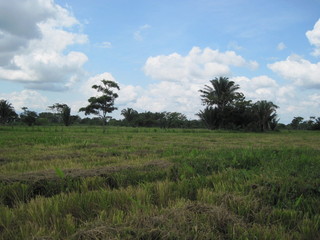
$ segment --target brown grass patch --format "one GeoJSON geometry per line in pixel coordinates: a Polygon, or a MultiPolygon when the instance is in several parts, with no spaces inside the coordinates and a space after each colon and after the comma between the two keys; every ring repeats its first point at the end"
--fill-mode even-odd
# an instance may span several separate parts
{"type": "Polygon", "coordinates": [[[110,223],[100,223],[95,226],[91,226],[86,229],[78,231],[73,237],[76,239],[227,239],[232,233],[233,226],[242,226],[243,224],[239,218],[225,208],[220,206],[210,205],[197,202],[187,202],[180,206],[173,206],[169,208],[160,210],[156,209],[148,214],[141,214],[137,219],[137,216],[128,216],[123,223],[116,226],[114,226],[110,223]]]}
{"type": "MultiPolygon", "coordinates": [[[[119,166],[108,166],[89,169],[62,169],[66,177],[75,178],[84,177],[105,176],[109,174],[126,170],[146,170],[150,169],[155,168],[165,169],[171,167],[172,163],[162,160],[154,160],[138,166],[123,165],[119,166]]],[[[54,170],[47,170],[45,171],[31,172],[19,174],[11,176],[0,176],[0,182],[4,182],[8,183],[13,182],[36,182],[42,180],[47,180],[51,181],[59,179],[59,178],[54,170]]]]}

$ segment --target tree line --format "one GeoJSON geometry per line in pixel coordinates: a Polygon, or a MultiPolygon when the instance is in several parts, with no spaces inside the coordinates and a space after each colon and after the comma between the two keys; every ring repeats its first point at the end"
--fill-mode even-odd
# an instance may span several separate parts
{"type": "Polygon", "coordinates": [[[303,119],[305,118],[298,116],[296,118],[295,116],[290,124],[291,128],[297,130],[320,130],[320,117],[316,118],[315,116],[311,116],[308,121],[303,119]]]}
{"type": "Polygon", "coordinates": [[[205,109],[200,111],[197,115],[199,116],[209,129],[241,129],[257,131],[275,130],[279,120],[277,117],[276,109],[279,107],[272,102],[264,100],[258,101],[254,103],[250,100],[247,101],[243,93],[238,91],[240,87],[232,81],[225,77],[219,77],[210,81],[210,85],[205,85],[204,89],[199,90],[201,94],[201,99],[204,106],[205,104],[205,109]]]}
{"type": "Polygon", "coordinates": [[[279,119],[276,111],[279,107],[270,101],[262,100],[255,102],[246,99],[243,93],[239,91],[240,86],[226,77],[220,77],[210,80],[210,85],[205,85],[204,88],[199,90],[202,103],[205,107],[195,114],[200,119],[196,120],[188,120],[184,114],[176,112],[145,112],[141,113],[131,108],[122,109],[121,114],[124,118],[121,120],[114,119],[107,115],[118,109],[115,106],[115,101],[118,96],[119,86],[116,82],[108,80],[101,80],[100,85],[93,85],[92,88],[96,90],[100,95],[96,97],[90,97],[88,100],[88,105],[79,109],[79,112],[84,112],[85,115],[95,115],[98,117],[90,118],[81,118],[77,115],[71,115],[71,108],[66,104],[60,103],[56,103],[48,107],[49,112],[42,112],[38,114],[34,111],[29,110],[26,106],[22,108],[23,112],[18,115],[15,111],[11,103],[7,100],[0,100],[0,124],[19,123],[23,123],[30,126],[35,125],[64,124],[66,127],[72,124],[103,125],[105,130],[106,124],[117,126],[146,127],[175,128],[199,128],[239,130],[256,131],[266,131],[275,130],[278,128],[301,129],[320,130],[320,118],[313,117],[304,122],[302,117],[295,117],[289,125],[279,124],[279,119]]]}
{"type": "MultiPolygon", "coordinates": [[[[11,104],[6,100],[0,100],[0,111],[4,110],[5,114],[0,113],[0,124],[17,124],[15,125],[24,124],[30,126],[60,125],[70,126],[68,125],[104,125],[104,121],[99,116],[91,118],[87,117],[82,118],[77,115],[70,115],[71,108],[65,104],[57,103],[51,106],[47,106],[49,111],[42,112],[38,114],[34,111],[30,111],[26,106],[22,108],[23,112],[18,115],[11,104]]],[[[139,127],[149,127],[172,128],[205,128],[204,124],[199,120],[188,120],[184,114],[176,112],[151,112],[149,111],[140,113],[132,108],[127,108],[120,111],[123,118],[120,120],[112,118],[108,118],[106,124],[112,126],[139,127]]]]}

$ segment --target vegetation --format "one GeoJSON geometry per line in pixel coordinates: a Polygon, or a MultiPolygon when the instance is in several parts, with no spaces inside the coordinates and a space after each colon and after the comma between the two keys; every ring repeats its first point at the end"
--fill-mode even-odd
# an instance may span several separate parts
{"type": "Polygon", "coordinates": [[[205,85],[205,89],[201,90],[200,89],[202,101],[206,108],[197,114],[209,129],[241,129],[257,131],[275,130],[278,122],[276,112],[277,106],[271,102],[263,100],[255,103],[245,100],[245,97],[243,93],[237,91],[240,87],[232,81],[225,77],[212,79],[210,82],[212,86],[205,85]]]}
{"type": "Polygon", "coordinates": [[[287,129],[300,130],[320,130],[320,118],[312,117],[308,120],[304,122],[302,117],[295,117],[290,124],[286,125],[279,122],[276,111],[279,107],[272,102],[263,100],[252,103],[252,101],[246,99],[243,93],[239,92],[240,86],[231,81],[226,77],[219,77],[210,81],[210,85],[205,85],[204,89],[199,90],[202,101],[206,108],[194,115],[199,116],[199,120],[189,120],[184,114],[177,112],[139,112],[131,108],[122,109],[121,114],[125,119],[120,120],[114,119],[107,115],[117,109],[114,105],[115,99],[119,96],[115,91],[120,89],[117,83],[109,80],[101,80],[102,85],[94,85],[91,87],[97,90],[99,96],[88,98],[89,105],[85,107],[80,108],[78,112],[83,112],[87,115],[93,114],[99,116],[92,118],[87,117],[82,119],[77,115],[71,115],[71,109],[68,105],[61,103],[54,104],[48,108],[54,113],[48,112],[42,112],[38,114],[33,111],[29,111],[27,107],[22,108],[24,112],[20,114],[20,119],[15,112],[11,104],[6,100],[1,100],[0,109],[0,123],[13,124],[17,125],[21,122],[31,126],[35,125],[40,126],[64,124],[66,127],[72,124],[95,125],[103,125],[104,132],[106,131],[105,127],[107,123],[112,126],[175,128],[186,128],[191,129],[198,128],[219,129],[263,132],[271,130],[287,129]]]}
{"type": "Polygon", "coordinates": [[[294,117],[291,123],[289,124],[290,128],[297,130],[320,130],[320,117],[317,118],[313,116],[311,116],[309,120],[302,121],[305,119],[299,116],[298,117],[294,117]]]}
{"type": "Polygon", "coordinates": [[[210,82],[212,86],[205,85],[205,88],[203,90],[199,90],[202,94],[201,96],[203,104],[206,105],[211,106],[216,105],[218,110],[223,112],[226,107],[234,104],[234,101],[238,99],[242,96],[241,95],[240,93],[236,92],[240,87],[232,81],[229,81],[229,79],[225,77],[221,77],[211,80],[210,82]]]}
{"type": "Polygon", "coordinates": [[[307,122],[296,116],[288,126],[278,124],[275,103],[264,100],[253,103],[245,98],[238,85],[224,77],[214,79],[200,91],[205,108],[197,114],[201,120],[188,120],[185,115],[177,112],[139,112],[131,108],[121,110],[124,120],[112,119],[107,115],[117,109],[114,105],[119,87],[114,81],[102,80],[100,85],[92,85],[99,95],[88,99],[89,105],[78,110],[86,115],[93,114],[99,116],[91,119],[71,116],[71,108],[67,104],[56,103],[48,108],[54,112],[37,113],[25,107],[19,117],[8,100],[0,100],[0,239],[155,239],[320,239],[320,143],[319,132],[302,130],[320,130],[320,118],[312,117],[307,122]],[[259,133],[274,130],[280,126],[290,130],[259,133]],[[92,125],[100,125],[104,126],[103,133],[92,125]],[[26,124],[32,127],[22,127],[19,122],[26,124]],[[85,126],[68,126],[77,123],[85,126]],[[107,121],[111,127],[106,129],[107,121]]]}
{"type": "Polygon", "coordinates": [[[272,130],[274,130],[277,124],[276,116],[277,118],[276,109],[279,107],[277,106],[271,102],[265,101],[266,100],[262,101],[259,101],[253,105],[253,112],[256,117],[257,121],[257,123],[261,131],[272,130]]]}
{"type": "Polygon", "coordinates": [[[128,125],[134,126],[133,125],[135,124],[133,123],[138,116],[139,113],[135,110],[131,108],[126,108],[128,109],[124,109],[121,111],[121,115],[123,115],[124,119],[128,125]]]}
{"type": "Polygon", "coordinates": [[[149,127],[172,128],[188,128],[192,127],[196,128],[198,127],[202,127],[201,123],[196,121],[196,122],[188,120],[185,115],[177,112],[158,112],[154,113],[150,112],[139,113],[131,108],[122,109],[121,113],[124,117],[123,122],[124,126],[143,127],[149,127]]]}
{"type": "Polygon", "coordinates": [[[20,114],[20,117],[21,121],[25,123],[29,126],[30,126],[34,125],[36,121],[38,116],[36,112],[28,110],[27,106],[22,108],[23,112],[23,113],[20,114]]]}
{"type": "Polygon", "coordinates": [[[102,120],[104,126],[106,125],[108,117],[109,118],[110,118],[107,114],[112,112],[117,109],[114,105],[114,101],[118,96],[118,94],[114,92],[113,88],[114,89],[120,90],[118,84],[110,80],[101,80],[102,85],[93,85],[92,88],[97,90],[98,93],[102,93],[102,95],[97,97],[92,97],[88,99],[89,105],[85,107],[79,109],[79,112],[84,112],[86,116],[87,115],[91,114],[98,115],[102,120]]]}
{"type": "Polygon", "coordinates": [[[0,100],[0,124],[4,124],[12,122],[17,116],[16,112],[15,112],[14,108],[11,103],[10,103],[6,100],[0,100]]]}
{"type": "Polygon", "coordinates": [[[0,138],[1,149],[0,166],[0,239],[261,239],[320,239],[320,225],[320,152],[319,131],[289,131],[262,133],[214,131],[202,129],[173,129],[109,127],[107,135],[102,133],[98,127],[65,127],[61,126],[45,127],[2,126],[0,138]]]}
{"type": "Polygon", "coordinates": [[[69,126],[71,122],[71,109],[68,105],[64,104],[57,103],[49,107],[49,109],[57,112],[58,120],[60,123],[61,121],[63,122],[65,126],[69,126]]]}

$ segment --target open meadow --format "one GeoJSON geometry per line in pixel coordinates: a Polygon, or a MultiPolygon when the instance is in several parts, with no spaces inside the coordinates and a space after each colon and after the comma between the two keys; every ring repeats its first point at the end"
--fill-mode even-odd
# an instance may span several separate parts
{"type": "Polygon", "coordinates": [[[13,127],[0,127],[0,239],[145,239],[320,239],[320,131],[289,131],[266,133],[254,133],[180,129],[136,128],[108,127],[105,133],[98,127],[13,127]]]}

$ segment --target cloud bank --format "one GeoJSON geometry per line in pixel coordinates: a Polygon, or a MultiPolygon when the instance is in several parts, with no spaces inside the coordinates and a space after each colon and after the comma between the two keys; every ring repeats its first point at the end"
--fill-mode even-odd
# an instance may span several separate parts
{"type": "Polygon", "coordinates": [[[293,84],[307,88],[320,88],[320,62],[316,63],[312,63],[309,61],[297,55],[290,55],[287,59],[283,61],[279,61],[268,65],[270,69],[278,74],[282,77],[288,80],[292,81],[293,84]]]}
{"type": "Polygon", "coordinates": [[[73,51],[67,51],[67,47],[76,44],[85,44],[88,40],[86,35],[79,33],[74,29],[80,25],[78,21],[68,10],[57,5],[52,1],[34,0],[22,1],[16,0],[0,2],[0,80],[21,82],[28,88],[55,91],[66,90],[76,82],[80,78],[84,71],[83,66],[88,59],[84,53],[73,51]]]}
{"type": "Polygon", "coordinates": [[[312,54],[315,56],[320,56],[320,18],[315,24],[313,30],[311,30],[306,32],[306,36],[308,39],[311,45],[313,45],[315,48],[312,54]]]}
{"type": "Polygon", "coordinates": [[[163,55],[148,58],[143,68],[146,75],[154,79],[163,81],[184,82],[203,83],[204,80],[210,79],[216,76],[229,76],[231,73],[231,67],[245,67],[256,68],[258,67],[258,63],[254,61],[247,61],[242,57],[233,51],[219,52],[221,51],[208,48],[202,49],[198,47],[193,47],[187,55],[183,56],[177,53],[173,53],[167,56],[163,55]]]}

